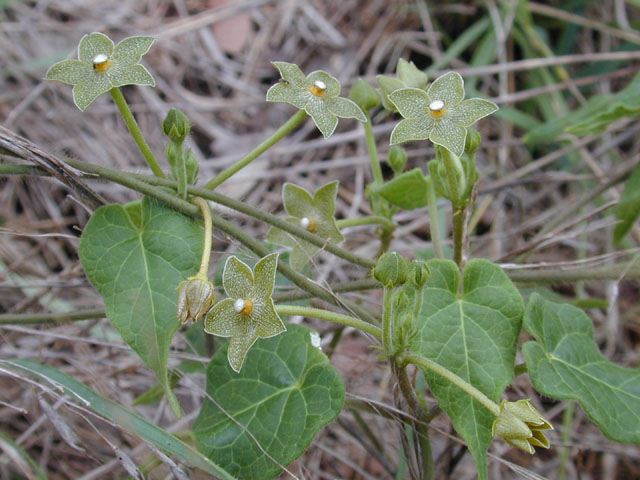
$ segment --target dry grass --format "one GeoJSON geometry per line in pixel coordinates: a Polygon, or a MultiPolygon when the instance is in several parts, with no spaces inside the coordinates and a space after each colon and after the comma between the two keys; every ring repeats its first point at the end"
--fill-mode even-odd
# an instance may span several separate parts
{"type": "MultiPolygon", "coordinates": [[[[265,90],[278,78],[270,60],[294,61],[306,72],[321,68],[335,74],[348,92],[349,82],[359,75],[373,81],[376,73],[392,72],[399,57],[412,58],[423,69],[442,57],[444,46],[490,11],[497,34],[499,58],[492,66],[472,67],[467,53],[439,67],[477,76],[477,88],[504,105],[516,106],[554,91],[574,91],[569,103],[576,106],[584,100],[572,81],[557,81],[536,90],[528,90],[528,72],[542,62],[563,66],[569,59],[525,59],[508,39],[509,21],[500,22],[494,2],[447,2],[436,8],[410,2],[379,0],[255,0],[223,2],[212,0],[125,0],[118,2],[79,0],[13,1],[0,15],[0,122],[59,157],[69,156],[131,172],[145,171],[143,161],[107,95],[99,99],[83,115],[73,106],[70,87],[41,81],[48,65],[73,55],[81,35],[100,30],[116,40],[135,34],[152,34],[158,41],[144,60],[159,84],[156,89],[126,87],[125,93],[158,159],[164,148],[160,124],[170,106],[182,109],[195,125],[189,144],[200,160],[200,179],[207,179],[243,155],[291,115],[292,107],[264,103],[265,90]]],[[[520,140],[523,132],[496,117],[480,123],[487,144],[478,157],[483,180],[477,204],[482,207],[473,244],[473,255],[508,260],[531,239],[532,235],[581,196],[584,182],[595,178],[605,183],[615,172],[632,167],[639,160],[638,124],[627,123],[587,143],[571,140],[580,164],[558,166],[553,151],[528,149],[520,140]]],[[[0,313],[57,312],[99,307],[102,301],[86,279],[77,257],[78,237],[90,214],[60,183],[44,178],[0,178],[0,313]]],[[[51,395],[43,395],[27,383],[0,376],[0,429],[28,450],[53,479],[122,479],[125,473],[111,446],[116,445],[140,464],[151,455],[143,443],[96,418],[80,417],[51,395]],[[71,428],[81,449],[62,435],[56,421],[71,428]],[[58,421],[42,408],[45,401],[61,416],[58,421]]],[[[281,212],[281,183],[289,180],[313,190],[330,180],[341,180],[337,216],[346,218],[371,213],[363,189],[370,176],[363,132],[353,121],[341,121],[337,134],[324,141],[309,122],[219,190],[272,213],[281,212]]],[[[53,365],[125,406],[154,383],[154,376],[127,347],[105,319],[52,326],[1,326],[0,357],[34,358],[53,365]]],[[[403,434],[397,422],[366,415],[366,424],[385,445],[383,460],[377,461],[352,414],[345,410],[338,421],[322,431],[307,454],[289,469],[300,478],[391,478],[385,467],[395,468],[403,434]]],[[[618,364],[638,365],[637,289],[633,282],[594,282],[561,292],[610,300],[610,309],[591,311],[604,352],[618,364]]],[[[578,409],[570,434],[567,478],[633,478],[640,469],[639,450],[607,441],[578,409]]],[[[393,405],[388,369],[368,347],[368,339],[350,333],[343,339],[331,360],[344,376],[349,395],[393,405]]],[[[589,6],[582,18],[597,23],[585,26],[571,52],[577,68],[614,49],[622,40],[619,31],[638,37],[624,22],[637,20],[637,12],[623,2],[607,1],[589,6]],[[598,30],[606,21],[616,19],[621,29],[598,30]]],[[[551,450],[530,458],[497,441],[491,446],[490,478],[558,478],[565,403],[544,405],[556,427],[551,450]],[[509,467],[508,462],[524,466],[520,472],[509,467]]],[[[536,246],[530,261],[567,261],[611,253],[609,216],[570,226],[555,242],[536,246]]],[[[400,225],[392,248],[409,255],[416,249],[429,248],[428,217],[420,210],[398,214],[400,225]]],[[[637,52],[630,52],[614,72],[590,78],[588,94],[619,89],[637,69],[637,52]]],[[[433,451],[445,462],[463,452],[445,417],[434,422],[433,451]]],[[[324,254],[315,264],[314,279],[344,281],[363,274],[324,254]]],[[[347,229],[348,246],[363,255],[374,256],[378,246],[369,227],[347,229]]],[[[188,427],[191,416],[176,424],[163,404],[138,408],[138,412],[173,432],[188,427]]],[[[186,411],[196,412],[202,399],[203,378],[195,376],[177,390],[186,411]]],[[[137,195],[113,184],[91,182],[92,187],[111,202],[127,202],[137,195]]],[[[267,227],[231,211],[218,212],[263,239],[267,227]]],[[[375,129],[383,157],[394,119],[380,115],[375,129]]],[[[408,146],[411,165],[419,166],[433,152],[422,143],[408,146]]],[[[240,247],[228,238],[217,235],[213,262],[240,247]]],[[[450,478],[474,478],[470,455],[465,455],[450,478]]],[[[9,457],[0,455],[0,478],[19,478],[9,457]]],[[[174,340],[173,363],[187,347],[183,331],[174,340]]],[[[521,395],[534,395],[524,375],[512,387],[521,395]]],[[[171,478],[168,468],[159,468],[150,478],[171,478]]],[[[370,308],[379,308],[379,298],[365,296],[370,308]]],[[[617,200],[619,192],[611,187],[604,200],[617,200]]]]}

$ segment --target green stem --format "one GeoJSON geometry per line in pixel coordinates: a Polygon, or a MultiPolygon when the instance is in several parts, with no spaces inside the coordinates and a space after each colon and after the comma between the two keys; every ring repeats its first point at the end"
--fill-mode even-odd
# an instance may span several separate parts
{"type": "MultiPolygon", "coordinates": [[[[568,400],[563,416],[563,425],[562,442],[566,445],[571,444],[572,426],[574,420],[575,402],[574,400],[568,400]]],[[[567,463],[568,463],[572,447],[566,446],[562,448],[560,458],[561,456],[561,462],[558,475],[558,480],[565,480],[567,477],[567,463]]]]}
{"type": "MultiPolygon", "coordinates": [[[[239,201],[206,189],[187,186],[187,192],[192,195],[198,196],[230,208],[267,223],[313,244],[351,263],[370,269],[376,265],[376,261],[354,254],[347,250],[330,243],[323,238],[285,220],[239,201]]],[[[98,174],[102,177],[117,183],[127,186],[143,193],[156,191],[162,192],[152,185],[162,186],[176,189],[176,182],[168,179],[162,179],[146,176],[129,174],[74,159],[66,159],[66,163],[85,172],[98,174]],[[144,184],[143,189],[138,188],[144,184]]]]}
{"type": "Polygon", "coordinates": [[[453,259],[458,266],[462,269],[463,261],[464,232],[465,225],[464,224],[464,209],[453,212],[453,236],[454,246],[453,259]]]}
{"type": "Polygon", "coordinates": [[[208,277],[208,271],[210,260],[210,255],[212,247],[212,223],[210,207],[207,201],[199,197],[195,197],[190,202],[199,207],[202,215],[205,230],[204,235],[204,241],[202,257],[198,275],[206,280],[208,277]]]}
{"type": "Polygon", "coordinates": [[[374,336],[380,340],[381,334],[380,328],[353,317],[326,310],[316,308],[291,305],[276,305],[275,307],[278,314],[285,315],[297,315],[325,320],[338,324],[355,328],[361,330],[374,336]]]}
{"type": "Polygon", "coordinates": [[[464,228],[464,206],[461,205],[461,200],[458,182],[456,175],[456,170],[453,161],[452,154],[447,153],[439,156],[444,163],[447,175],[449,190],[452,197],[451,202],[452,206],[454,251],[453,259],[458,266],[462,268],[463,252],[464,228]]]}
{"type": "Polygon", "coordinates": [[[367,120],[364,124],[366,143],[371,162],[371,166],[374,183],[381,185],[384,181],[376,144],[372,128],[371,118],[368,112],[364,112],[367,120]]]}
{"type": "Polygon", "coordinates": [[[426,180],[427,188],[427,197],[429,213],[430,229],[430,233],[436,258],[440,259],[444,258],[443,247],[442,247],[438,213],[437,200],[432,178],[427,176],[426,180]]]}
{"type": "Polygon", "coordinates": [[[25,314],[4,314],[0,315],[0,325],[6,325],[17,324],[21,325],[38,324],[50,324],[79,321],[102,318],[106,318],[106,313],[104,309],[92,309],[82,311],[58,313],[47,313],[37,314],[33,313],[25,314]]]}
{"type": "Polygon", "coordinates": [[[337,224],[339,229],[356,226],[366,225],[373,224],[379,224],[387,228],[392,229],[395,227],[392,221],[384,217],[375,215],[361,217],[348,219],[343,219],[337,220],[337,224]]]}
{"type": "Polygon", "coordinates": [[[400,356],[398,360],[399,365],[404,366],[408,364],[414,364],[421,368],[429,370],[442,377],[450,382],[468,394],[497,417],[500,413],[500,407],[483,393],[466,381],[451,371],[431,360],[417,355],[408,354],[400,356]]]}
{"type": "Polygon", "coordinates": [[[392,328],[392,304],[393,288],[385,286],[383,296],[383,305],[382,328],[382,341],[385,352],[389,354],[393,353],[392,328]]]}
{"type": "Polygon", "coordinates": [[[110,90],[110,92],[128,128],[148,165],[156,176],[161,178],[165,178],[165,175],[155,159],[126,101],[122,93],[119,88],[115,87],[110,90]]]}
{"type": "Polygon", "coordinates": [[[205,185],[205,189],[214,189],[240,170],[245,167],[289,133],[305,119],[309,115],[303,110],[298,110],[292,117],[265,140],[257,146],[250,152],[242,158],[216,176],[205,185]]]}
{"type": "Polygon", "coordinates": [[[36,176],[50,176],[49,172],[42,168],[37,166],[20,164],[0,164],[0,175],[13,175],[36,176]]]}

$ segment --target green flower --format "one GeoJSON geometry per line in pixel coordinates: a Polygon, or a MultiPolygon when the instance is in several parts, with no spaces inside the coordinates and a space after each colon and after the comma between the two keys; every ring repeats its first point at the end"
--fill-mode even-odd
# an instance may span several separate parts
{"type": "MultiPolygon", "coordinates": [[[[286,211],[290,216],[285,220],[317,235],[326,241],[330,241],[335,244],[342,242],[344,238],[338,228],[335,218],[335,203],[339,182],[335,181],[319,188],[313,196],[305,189],[290,183],[285,183],[283,190],[283,203],[286,211]]],[[[267,235],[267,240],[273,243],[288,247],[293,247],[291,254],[291,264],[294,269],[300,270],[308,263],[309,259],[319,251],[320,247],[298,238],[280,229],[272,228],[267,235]]]]}
{"type": "Polygon", "coordinates": [[[367,121],[365,115],[357,104],[347,98],[339,97],[341,88],[339,81],[324,71],[314,71],[306,77],[296,64],[282,62],[272,62],[281,74],[282,80],[268,89],[266,100],[272,102],[284,102],[292,105],[299,109],[304,109],[313,119],[316,125],[325,138],[332,135],[338,123],[338,117],[345,118],[354,118],[363,122],[367,121]]]}
{"type": "Polygon", "coordinates": [[[181,322],[185,323],[190,320],[197,322],[206,314],[213,304],[215,297],[214,286],[205,276],[195,275],[180,283],[177,307],[177,315],[181,322]]]}
{"type": "Polygon", "coordinates": [[[435,145],[440,145],[460,157],[464,153],[465,141],[467,133],[466,127],[470,126],[478,120],[496,111],[498,107],[492,102],[477,98],[464,100],[463,78],[457,72],[450,72],[435,80],[426,91],[415,88],[402,88],[389,94],[389,98],[397,108],[404,119],[397,124],[391,135],[391,145],[413,140],[430,139],[435,145]]]}
{"type": "Polygon", "coordinates": [[[155,86],[155,81],[146,68],[138,63],[154,42],[154,38],[145,36],[135,36],[124,39],[114,47],[113,40],[101,33],[96,32],[83,36],[78,47],[78,60],[66,60],[55,64],[48,69],[46,76],[47,80],[59,81],[73,86],[73,101],[82,112],[100,95],[107,92],[113,88],[131,84],[155,86]]]}
{"type": "Polygon", "coordinates": [[[215,335],[230,338],[227,355],[230,366],[236,372],[240,371],[248,351],[258,338],[269,338],[286,331],[286,327],[277,313],[271,296],[274,288],[278,254],[274,253],[263,258],[256,264],[254,272],[244,263],[234,256],[229,257],[225,264],[223,275],[223,286],[228,297],[214,305],[205,320],[205,332],[215,335]]]}
{"type": "Polygon", "coordinates": [[[494,422],[492,428],[492,435],[497,435],[502,437],[511,445],[526,451],[531,454],[535,453],[534,446],[545,448],[549,448],[549,442],[542,431],[547,430],[553,430],[552,426],[531,403],[529,399],[524,399],[514,402],[508,402],[503,400],[500,406],[500,413],[494,422]]]}

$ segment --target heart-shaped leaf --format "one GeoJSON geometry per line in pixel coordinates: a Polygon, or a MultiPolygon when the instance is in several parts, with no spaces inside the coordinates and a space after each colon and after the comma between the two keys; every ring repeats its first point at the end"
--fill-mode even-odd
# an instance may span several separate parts
{"type": "Polygon", "coordinates": [[[203,242],[203,231],[194,220],[158,202],[145,197],[140,207],[140,218],[132,218],[125,206],[114,204],[97,209],[84,229],[79,248],[79,255],[88,278],[104,299],[107,315],[124,339],[156,374],[171,399],[166,366],[171,339],[181,324],[176,315],[177,290],[179,283],[198,270],[203,242]]]}
{"type": "Polygon", "coordinates": [[[427,205],[427,182],[425,177],[419,167],[399,175],[384,184],[376,190],[384,199],[395,205],[407,210],[410,210],[423,207],[427,205]]]}
{"type": "Polygon", "coordinates": [[[583,311],[571,305],[554,303],[534,294],[528,303],[524,319],[525,329],[538,340],[525,343],[522,349],[533,385],[540,393],[554,398],[578,400],[590,419],[596,423],[607,437],[619,442],[640,443],[640,369],[629,369],[620,367],[608,361],[600,352],[594,340],[592,322],[583,311]]]}
{"type": "Polygon", "coordinates": [[[255,480],[273,478],[305,451],[319,430],[338,416],[344,400],[344,385],[340,376],[322,352],[311,344],[312,330],[298,325],[287,325],[287,331],[275,337],[259,340],[248,353],[240,374],[234,372],[228,364],[226,346],[215,353],[207,372],[207,395],[217,403],[207,399],[193,427],[198,449],[238,478],[255,480]]]}
{"type": "MultiPolygon", "coordinates": [[[[496,402],[513,377],[515,356],[523,309],[522,298],[502,269],[487,260],[475,259],[469,262],[464,271],[462,292],[459,292],[460,273],[456,264],[449,260],[430,260],[428,264],[432,274],[424,290],[424,300],[418,326],[419,332],[414,341],[413,351],[436,362],[461,377],[496,402]]],[[[424,370],[425,378],[442,407],[452,419],[455,429],[465,439],[474,458],[481,479],[487,479],[486,452],[492,438],[491,427],[495,417],[475,400],[450,382],[430,372],[424,370]]]]}

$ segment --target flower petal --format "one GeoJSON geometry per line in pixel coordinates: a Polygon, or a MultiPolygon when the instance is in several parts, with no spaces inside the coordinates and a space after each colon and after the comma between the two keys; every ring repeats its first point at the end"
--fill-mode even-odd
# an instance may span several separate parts
{"type": "Polygon", "coordinates": [[[321,81],[326,85],[326,89],[324,92],[324,98],[337,96],[340,94],[341,88],[339,81],[334,77],[327,73],[328,72],[318,70],[311,73],[307,76],[308,84],[310,85],[317,81],[321,81]]]}
{"type": "Polygon", "coordinates": [[[230,365],[233,370],[239,373],[241,369],[248,351],[258,338],[257,331],[257,326],[255,322],[251,321],[243,321],[237,324],[228,346],[227,357],[230,365]]]}
{"type": "Polygon", "coordinates": [[[299,220],[310,215],[314,207],[314,200],[311,194],[305,189],[292,183],[286,182],[283,187],[283,202],[286,212],[299,220]]]}
{"type": "Polygon", "coordinates": [[[111,61],[121,66],[132,65],[138,63],[141,59],[143,55],[147,53],[155,40],[155,38],[147,36],[133,36],[124,39],[117,44],[114,49],[111,57],[111,61]]]}
{"type": "Polygon", "coordinates": [[[439,77],[432,83],[427,92],[428,95],[431,100],[441,100],[444,102],[446,109],[456,105],[462,101],[464,97],[464,85],[462,77],[456,72],[448,72],[448,73],[439,77]]]}
{"type": "Polygon", "coordinates": [[[335,201],[337,196],[339,181],[335,180],[321,187],[315,192],[313,199],[313,204],[316,209],[323,214],[323,218],[332,218],[335,213],[335,201]]]}
{"type": "Polygon", "coordinates": [[[415,88],[402,88],[389,93],[389,98],[393,103],[404,118],[411,119],[416,119],[421,118],[429,114],[429,110],[430,98],[423,90],[415,88]]]}
{"type": "Polygon", "coordinates": [[[287,82],[292,86],[301,89],[305,89],[309,86],[309,82],[304,74],[297,65],[292,63],[282,62],[271,62],[278,70],[283,80],[287,82]]]}
{"type": "Polygon", "coordinates": [[[266,100],[270,102],[281,102],[288,103],[299,109],[303,109],[307,103],[311,94],[306,90],[302,90],[287,82],[279,82],[270,87],[266,95],[266,100]]]}
{"type": "MultiPolygon", "coordinates": [[[[279,229],[273,226],[268,232],[266,236],[266,240],[274,244],[283,246],[288,247],[295,247],[296,243],[292,236],[288,233],[283,230],[279,229]]],[[[290,217],[285,220],[298,226],[300,225],[300,219],[292,217],[290,217]]]]}
{"type": "Polygon", "coordinates": [[[450,120],[455,123],[461,126],[466,127],[470,126],[478,120],[491,114],[498,110],[497,105],[490,101],[478,98],[463,100],[461,103],[454,107],[450,108],[447,113],[450,120]]]}
{"type": "Polygon", "coordinates": [[[435,121],[428,115],[418,119],[405,119],[400,121],[395,127],[391,134],[390,143],[392,145],[405,142],[407,141],[428,139],[435,122],[435,121]]]}
{"type": "MultiPolygon", "coordinates": [[[[267,338],[275,336],[287,330],[286,327],[282,320],[275,310],[274,304],[272,298],[267,298],[266,302],[260,305],[258,309],[254,309],[256,312],[255,316],[257,323],[257,333],[260,338],[267,338]]],[[[254,318],[253,312],[251,317],[254,318]]]]}
{"type": "Polygon", "coordinates": [[[114,48],[114,43],[110,38],[103,34],[98,32],[96,32],[83,36],[79,43],[78,50],[78,54],[79,60],[92,66],[94,57],[99,54],[103,54],[110,58],[114,48]]]}
{"type": "Polygon", "coordinates": [[[223,274],[223,286],[226,293],[232,300],[240,299],[244,300],[250,298],[254,283],[253,274],[249,266],[234,256],[230,256],[225,263],[223,274]]]}
{"type": "Polygon", "coordinates": [[[108,92],[112,87],[108,77],[103,74],[90,75],[91,76],[82,82],[75,85],[72,92],[75,105],[82,111],[83,111],[98,97],[104,93],[108,92]]]}
{"type": "Polygon", "coordinates": [[[244,321],[242,314],[238,314],[234,309],[234,300],[230,298],[227,298],[215,304],[206,317],[204,323],[204,328],[205,332],[222,337],[229,337],[233,335],[238,323],[244,321]]]}
{"type": "Polygon", "coordinates": [[[255,304],[257,300],[264,301],[271,297],[274,288],[278,257],[278,253],[273,253],[264,257],[255,265],[254,272],[254,284],[252,298],[255,304]]]}
{"type": "Polygon", "coordinates": [[[332,244],[336,244],[340,243],[344,241],[344,237],[341,233],[337,225],[335,218],[331,218],[319,223],[314,233],[324,239],[329,240],[332,244]]]}
{"type": "Polygon", "coordinates": [[[126,85],[144,85],[155,86],[155,80],[145,67],[139,64],[125,66],[115,65],[106,72],[114,87],[118,87],[126,85]]]}
{"type": "Polygon", "coordinates": [[[45,77],[47,80],[58,81],[68,84],[74,85],[80,83],[88,78],[93,71],[92,66],[78,60],[65,60],[52,65],[48,70],[45,77]]]}
{"type": "Polygon", "coordinates": [[[338,123],[338,119],[336,115],[329,111],[324,102],[320,99],[314,98],[309,101],[305,107],[305,110],[312,118],[317,127],[323,135],[326,138],[330,137],[336,129],[338,123]]]}
{"type": "Polygon", "coordinates": [[[434,127],[430,133],[429,138],[432,142],[445,148],[457,156],[461,156],[464,152],[465,142],[467,131],[465,127],[462,127],[453,123],[447,118],[436,121],[434,127]]]}
{"type": "Polygon", "coordinates": [[[319,249],[319,248],[312,244],[299,240],[300,245],[293,248],[290,255],[290,261],[291,267],[295,270],[299,272],[303,270],[306,265],[310,262],[312,258],[319,249]]]}
{"type": "Polygon", "coordinates": [[[349,99],[341,97],[330,97],[325,99],[325,103],[330,111],[337,116],[343,118],[354,118],[362,122],[366,122],[367,121],[366,117],[360,108],[356,103],[349,99]]]}

